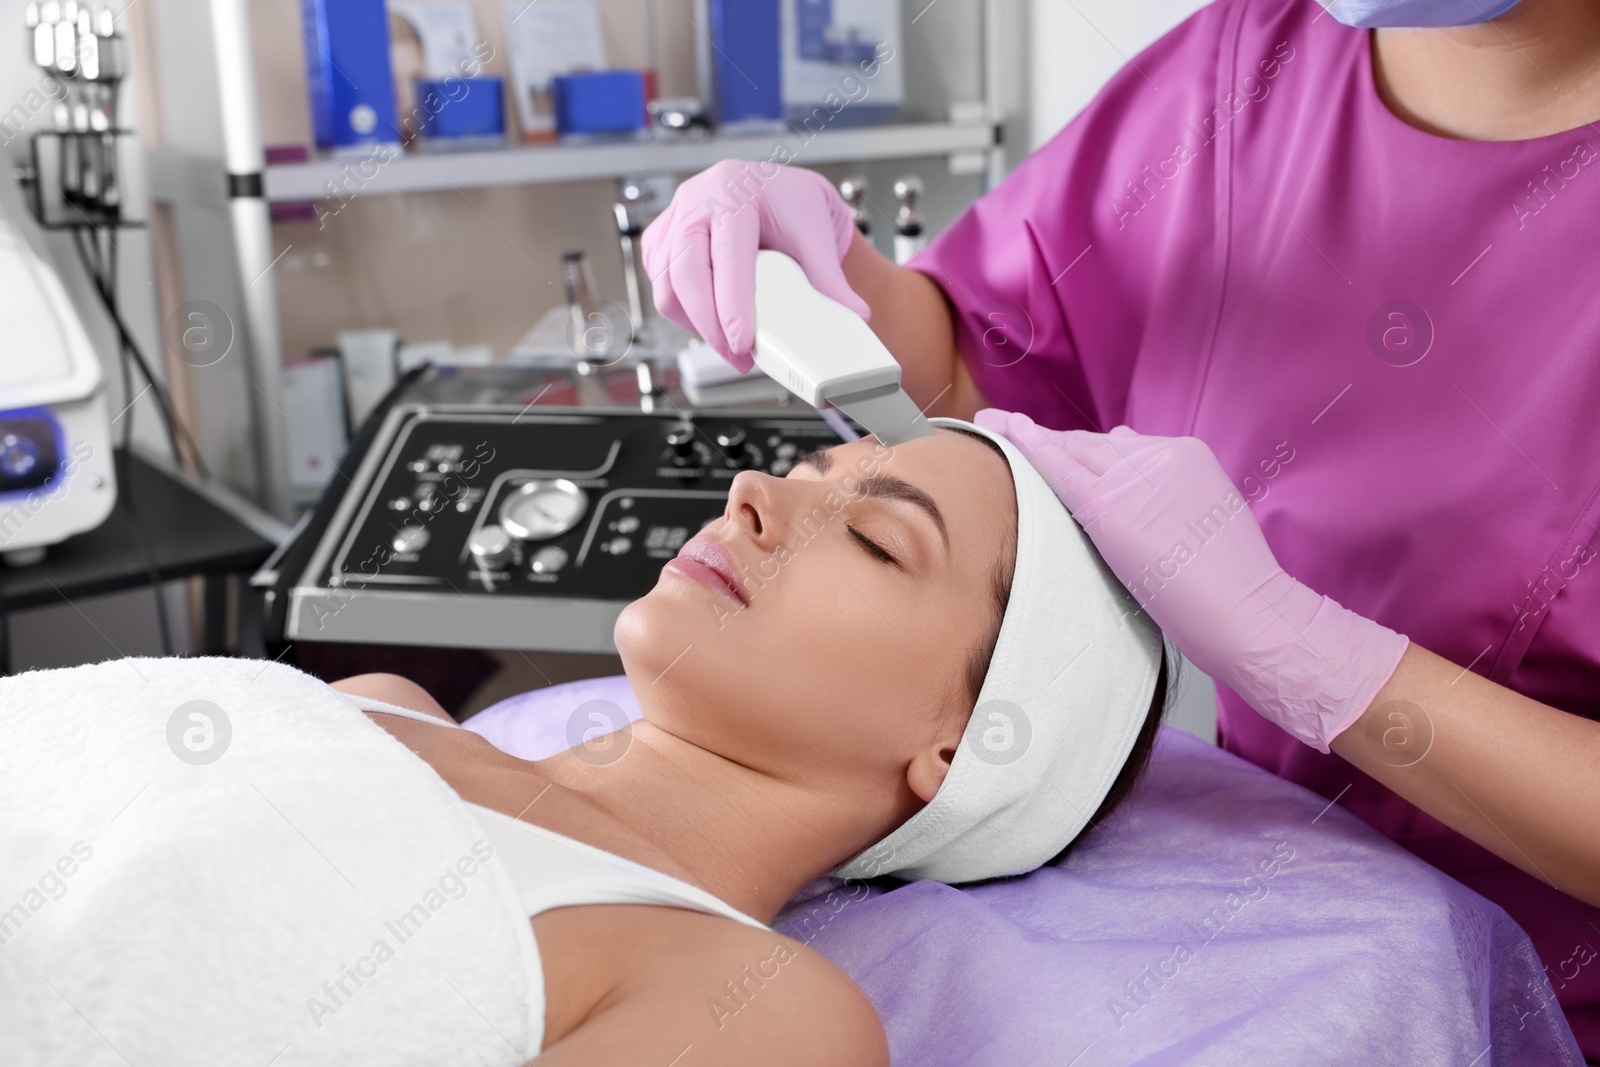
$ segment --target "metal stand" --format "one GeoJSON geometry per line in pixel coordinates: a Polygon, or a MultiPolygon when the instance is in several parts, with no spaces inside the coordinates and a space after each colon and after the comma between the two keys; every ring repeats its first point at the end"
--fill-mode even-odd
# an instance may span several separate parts
{"type": "MultiPolygon", "coordinates": [[[[246,0],[151,0],[157,53],[182,58],[180,67],[164,72],[168,141],[149,155],[152,199],[193,216],[178,244],[187,272],[236,324],[235,341],[247,369],[248,405],[256,496],[269,511],[288,518],[290,503],[284,442],[291,432],[282,411],[282,352],[269,200],[300,201],[324,196],[338,173],[338,162],[316,159],[304,164],[267,167],[264,156],[246,0]],[[203,248],[200,221],[221,212],[225,231],[204,230],[212,248],[203,248]],[[219,236],[227,245],[226,257],[215,254],[219,236]],[[229,277],[216,276],[225,263],[229,277]]],[[[953,173],[979,174],[989,188],[1003,178],[1024,138],[1026,5],[1000,0],[947,0],[916,29],[921,38],[904,49],[909,54],[936,38],[940,48],[959,49],[963,41],[979,40],[974,99],[949,102],[949,121],[917,122],[882,128],[828,129],[808,143],[802,166],[866,160],[948,159],[953,173]],[[956,13],[975,14],[977,33],[972,34],[956,13]],[[961,31],[935,32],[940,18],[961,31]]],[[[363,189],[361,195],[466,187],[693,172],[721,158],[765,159],[770,153],[770,139],[713,137],[682,143],[644,141],[622,145],[519,147],[480,152],[403,156],[387,166],[381,188],[363,189]]],[[[949,71],[941,70],[935,86],[946,83],[949,71]]]]}

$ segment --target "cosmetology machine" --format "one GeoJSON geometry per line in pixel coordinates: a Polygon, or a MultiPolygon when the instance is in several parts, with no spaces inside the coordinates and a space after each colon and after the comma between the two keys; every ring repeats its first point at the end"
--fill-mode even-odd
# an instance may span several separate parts
{"type": "MultiPolygon", "coordinates": [[[[840,439],[813,411],[591,408],[448,401],[451,391],[482,375],[464,372],[437,378],[425,375],[398,396],[352,461],[349,485],[338,479],[289,553],[272,567],[279,579],[268,599],[276,631],[287,640],[588,652],[613,652],[612,627],[623,606],[647,592],[683,542],[724,512],[731,479],[743,469],[783,475],[807,452],[840,439]]],[[[507,397],[525,395],[536,383],[507,380],[507,397]]]]}
{"type": "MultiPolygon", "coordinates": [[[[38,562],[48,546],[99,525],[110,515],[117,495],[108,412],[100,361],[55,271],[0,216],[0,553],[13,565],[38,562]]],[[[131,344],[116,313],[114,270],[95,269],[97,262],[115,264],[117,230],[138,224],[123,211],[122,155],[135,147],[130,131],[117,126],[119,91],[126,68],[126,44],[109,7],[70,0],[32,0],[23,7],[30,54],[38,73],[36,87],[9,117],[34,126],[25,163],[16,170],[25,204],[43,231],[70,232],[97,294],[114,319],[123,346],[131,344]]]]}
{"type": "MultiPolygon", "coordinates": [[[[270,637],[287,640],[585,652],[613,652],[612,625],[625,604],[649,591],[666,561],[706,524],[723,514],[732,478],[747,469],[784,476],[808,453],[857,435],[844,419],[793,403],[762,408],[695,408],[674,401],[666,382],[619,367],[577,375],[505,367],[426,371],[402,383],[372,418],[300,534],[256,578],[267,589],[270,637]],[[580,384],[614,403],[574,405],[580,384]],[[637,390],[632,404],[623,403],[629,382],[662,386],[662,391],[637,390]]],[[[812,405],[834,404],[891,445],[933,431],[900,387],[900,369],[858,315],[813,291],[797,264],[782,254],[762,252],[757,265],[757,364],[812,405]]]]}
{"type": "Polygon", "coordinates": [[[54,270],[34,253],[25,240],[0,218],[0,414],[0,553],[13,565],[37,562],[47,546],[99,525],[111,513],[116,495],[109,420],[100,362],[54,270]]]}

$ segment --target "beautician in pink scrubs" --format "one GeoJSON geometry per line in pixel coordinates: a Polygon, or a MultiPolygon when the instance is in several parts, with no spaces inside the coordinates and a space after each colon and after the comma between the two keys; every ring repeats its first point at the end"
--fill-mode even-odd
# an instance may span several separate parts
{"type": "Polygon", "coordinates": [[[825,180],[800,168],[724,163],[686,182],[644,239],[658,307],[744,367],[752,345],[752,266],[757,246],[789,251],[820,289],[861,312],[903,365],[908,389],[932,414],[981,415],[1033,455],[1135,596],[1187,655],[1219,680],[1219,742],[1230,751],[1317,791],[1506,909],[1534,940],[1559,1003],[1591,1063],[1600,1057],[1600,482],[1600,3],[1586,0],[1331,0],[1217,0],[1128,64],[1081,115],[963,215],[908,270],[894,266],[854,233],[849,212],[825,180]]]}

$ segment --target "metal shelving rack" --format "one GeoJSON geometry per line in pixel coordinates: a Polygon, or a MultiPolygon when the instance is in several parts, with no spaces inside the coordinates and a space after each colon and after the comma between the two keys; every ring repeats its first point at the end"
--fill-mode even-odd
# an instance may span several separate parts
{"type": "MultiPolygon", "coordinates": [[[[327,198],[349,161],[331,157],[269,166],[265,160],[249,26],[249,0],[152,0],[156,53],[183,57],[178,77],[163,68],[162,105],[165,141],[146,152],[150,199],[190,218],[177,220],[179,255],[186,275],[206,278],[206,294],[222,307],[234,325],[243,379],[228,398],[249,421],[255,497],[267,510],[287,518],[292,508],[284,461],[286,436],[294,431],[281,411],[282,354],[270,204],[327,198]]],[[[1018,0],[972,0],[979,12],[982,100],[951,102],[952,121],[824,130],[807,137],[806,165],[948,156],[953,172],[980,173],[991,187],[1005,175],[1024,139],[1026,4],[1018,0]]],[[[718,136],[696,141],[641,141],[520,146],[465,152],[407,154],[384,165],[381,176],[354,196],[695,172],[721,159],[766,159],[774,136],[718,136]]]]}
{"type": "MultiPolygon", "coordinates": [[[[713,136],[702,140],[648,140],[572,145],[511,146],[476,151],[405,154],[386,164],[368,188],[340,186],[354,160],[324,157],[301,163],[267,164],[261,169],[261,196],[269,203],[303,202],[328,197],[328,188],[342,188],[341,195],[376,195],[613,178],[645,174],[694,172],[723,159],[762,160],[770,153],[774,136],[713,136]]],[[[997,147],[995,126],[982,121],[971,123],[915,123],[821,131],[806,143],[805,158],[808,164],[860,162],[929,156],[986,156],[997,147]]],[[[214,160],[160,145],[147,153],[153,182],[161,193],[171,195],[216,177],[214,160]]]]}

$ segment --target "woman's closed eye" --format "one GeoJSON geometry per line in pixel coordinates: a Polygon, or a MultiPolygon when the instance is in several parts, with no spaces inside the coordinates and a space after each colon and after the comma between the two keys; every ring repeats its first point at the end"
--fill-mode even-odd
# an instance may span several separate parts
{"type": "Polygon", "coordinates": [[[903,569],[899,560],[876,542],[861,534],[854,526],[847,524],[846,529],[850,534],[864,549],[870,555],[879,560],[903,569]]]}

